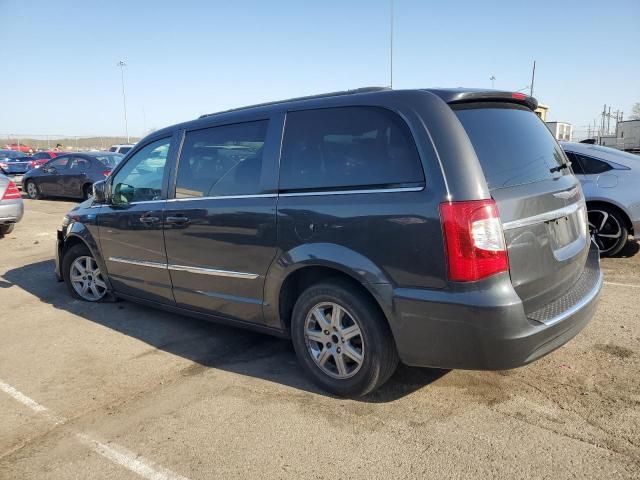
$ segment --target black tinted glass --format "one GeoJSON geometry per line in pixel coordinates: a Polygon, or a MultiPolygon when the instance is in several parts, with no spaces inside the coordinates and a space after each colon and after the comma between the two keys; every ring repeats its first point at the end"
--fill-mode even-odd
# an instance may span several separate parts
{"type": "Polygon", "coordinates": [[[176,198],[257,194],[261,191],[260,182],[262,166],[263,147],[265,140],[268,123],[266,120],[215,127],[186,133],[178,170],[176,185],[176,198]]]}
{"type": "Polygon", "coordinates": [[[584,172],[582,168],[582,166],[579,161],[575,154],[565,151],[565,153],[571,163],[571,167],[574,173],[577,174],[584,174],[584,172]]]}
{"type": "Polygon", "coordinates": [[[612,169],[612,167],[607,163],[593,158],[575,154],[579,157],[580,163],[581,163],[585,174],[600,174],[612,169]]]}
{"type": "Polygon", "coordinates": [[[552,172],[554,168],[564,164],[565,160],[564,154],[544,123],[531,111],[522,107],[485,107],[481,105],[470,108],[464,107],[454,109],[471,141],[481,164],[490,190],[535,182],[571,173],[568,168],[552,172]]]}
{"type": "Polygon", "coordinates": [[[406,123],[396,114],[386,109],[374,107],[341,107],[288,113],[281,157],[280,186],[281,190],[360,188],[380,186],[419,184],[425,181],[416,146],[406,123]]]}

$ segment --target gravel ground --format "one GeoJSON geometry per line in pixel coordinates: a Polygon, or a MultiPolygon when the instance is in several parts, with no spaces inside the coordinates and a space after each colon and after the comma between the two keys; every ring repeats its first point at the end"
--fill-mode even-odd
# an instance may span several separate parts
{"type": "Polygon", "coordinates": [[[632,243],[620,257],[602,261],[606,282],[595,318],[581,334],[559,350],[527,367],[503,372],[438,371],[401,367],[385,388],[358,402],[325,395],[306,380],[287,341],[186,318],[123,302],[93,305],[73,300],[53,275],[54,233],[71,201],[25,201],[25,219],[0,242],[0,479],[115,478],[194,479],[217,478],[518,478],[638,478],[640,473],[640,347],[640,255],[637,243],[632,243]]]}

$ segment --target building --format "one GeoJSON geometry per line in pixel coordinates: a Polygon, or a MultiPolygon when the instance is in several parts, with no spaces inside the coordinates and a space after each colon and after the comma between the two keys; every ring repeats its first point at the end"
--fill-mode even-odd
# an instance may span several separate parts
{"type": "Polygon", "coordinates": [[[555,138],[559,141],[573,141],[573,128],[572,124],[564,122],[546,122],[547,126],[555,138]]]}
{"type": "Polygon", "coordinates": [[[617,122],[615,135],[609,135],[600,137],[599,142],[600,145],[611,147],[626,151],[639,152],[640,150],[640,119],[635,120],[629,120],[617,122]]]}
{"type": "Polygon", "coordinates": [[[534,111],[542,120],[546,122],[547,114],[549,110],[549,106],[542,104],[538,104],[538,106],[534,111]]]}

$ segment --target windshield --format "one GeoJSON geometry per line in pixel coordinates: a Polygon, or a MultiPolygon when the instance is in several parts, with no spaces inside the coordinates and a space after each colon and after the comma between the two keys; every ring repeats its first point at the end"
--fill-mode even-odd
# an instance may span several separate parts
{"type": "Polygon", "coordinates": [[[95,156],[96,159],[106,166],[113,167],[117,166],[120,161],[122,160],[123,156],[124,155],[116,154],[107,154],[103,155],[95,156]]]}
{"type": "Polygon", "coordinates": [[[545,125],[533,112],[526,108],[507,104],[477,104],[455,106],[455,112],[469,137],[483,169],[489,188],[496,189],[536,182],[559,177],[570,173],[569,169],[561,168],[566,162],[564,153],[545,125]]]}

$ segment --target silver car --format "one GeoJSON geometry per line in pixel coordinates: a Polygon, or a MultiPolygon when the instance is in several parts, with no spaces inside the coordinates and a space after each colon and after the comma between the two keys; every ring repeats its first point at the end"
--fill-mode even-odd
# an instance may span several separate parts
{"type": "Polygon", "coordinates": [[[0,236],[7,234],[12,232],[16,223],[22,219],[24,209],[21,194],[17,187],[9,178],[4,175],[0,174],[0,236]]]}
{"type": "Polygon", "coordinates": [[[601,146],[589,144],[560,142],[571,163],[576,177],[580,180],[587,203],[590,230],[593,239],[600,249],[603,256],[611,256],[620,252],[627,243],[629,234],[633,235],[640,232],[640,156],[601,146]]]}

